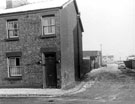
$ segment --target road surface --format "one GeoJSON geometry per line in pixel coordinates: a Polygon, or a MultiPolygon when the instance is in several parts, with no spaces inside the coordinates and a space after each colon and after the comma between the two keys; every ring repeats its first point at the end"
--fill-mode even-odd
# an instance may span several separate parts
{"type": "Polygon", "coordinates": [[[87,83],[84,88],[77,93],[70,95],[66,95],[61,97],[53,98],[42,98],[44,97],[36,98],[0,98],[0,104],[135,104],[135,73],[123,73],[117,68],[118,66],[114,64],[111,64],[106,67],[98,69],[93,70],[92,72],[88,74],[84,81],[88,82],[87,83]]]}

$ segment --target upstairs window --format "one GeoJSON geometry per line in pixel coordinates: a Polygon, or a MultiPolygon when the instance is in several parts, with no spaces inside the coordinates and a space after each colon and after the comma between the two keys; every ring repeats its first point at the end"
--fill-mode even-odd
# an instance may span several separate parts
{"type": "Polygon", "coordinates": [[[18,20],[16,19],[14,20],[8,20],[7,23],[7,37],[10,38],[17,38],[18,36],[18,20]]]}
{"type": "Polygon", "coordinates": [[[22,76],[20,64],[20,57],[9,57],[8,60],[8,65],[9,77],[11,77],[22,76]]]}
{"type": "Polygon", "coordinates": [[[55,17],[54,16],[50,16],[48,17],[42,17],[42,22],[43,26],[42,24],[43,28],[43,35],[46,35],[55,34],[55,17]]]}

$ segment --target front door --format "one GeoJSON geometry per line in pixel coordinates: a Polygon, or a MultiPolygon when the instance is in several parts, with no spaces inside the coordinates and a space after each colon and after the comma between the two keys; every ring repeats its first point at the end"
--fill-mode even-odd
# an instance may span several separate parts
{"type": "Polygon", "coordinates": [[[46,79],[46,87],[49,88],[56,88],[57,86],[57,77],[56,64],[56,54],[54,53],[46,53],[45,56],[45,65],[46,79]]]}

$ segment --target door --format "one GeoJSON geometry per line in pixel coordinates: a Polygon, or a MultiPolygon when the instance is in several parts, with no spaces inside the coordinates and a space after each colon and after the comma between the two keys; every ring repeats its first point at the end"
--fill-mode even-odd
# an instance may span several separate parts
{"type": "Polygon", "coordinates": [[[57,77],[56,64],[56,54],[54,53],[46,53],[45,56],[45,68],[46,72],[45,70],[46,74],[46,87],[49,88],[56,88],[57,86],[57,77]]]}

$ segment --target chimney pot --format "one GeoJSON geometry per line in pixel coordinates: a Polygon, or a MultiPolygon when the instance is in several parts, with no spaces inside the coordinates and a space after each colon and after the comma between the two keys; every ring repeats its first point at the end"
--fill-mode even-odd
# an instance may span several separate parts
{"type": "Polygon", "coordinates": [[[12,8],[12,0],[6,0],[6,7],[7,9],[12,8]]]}
{"type": "Polygon", "coordinates": [[[18,7],[24,5],[28,4],[27,3],[27,0],[6,0],[6,7],[7,9],[12,8],[18,7]]]}

